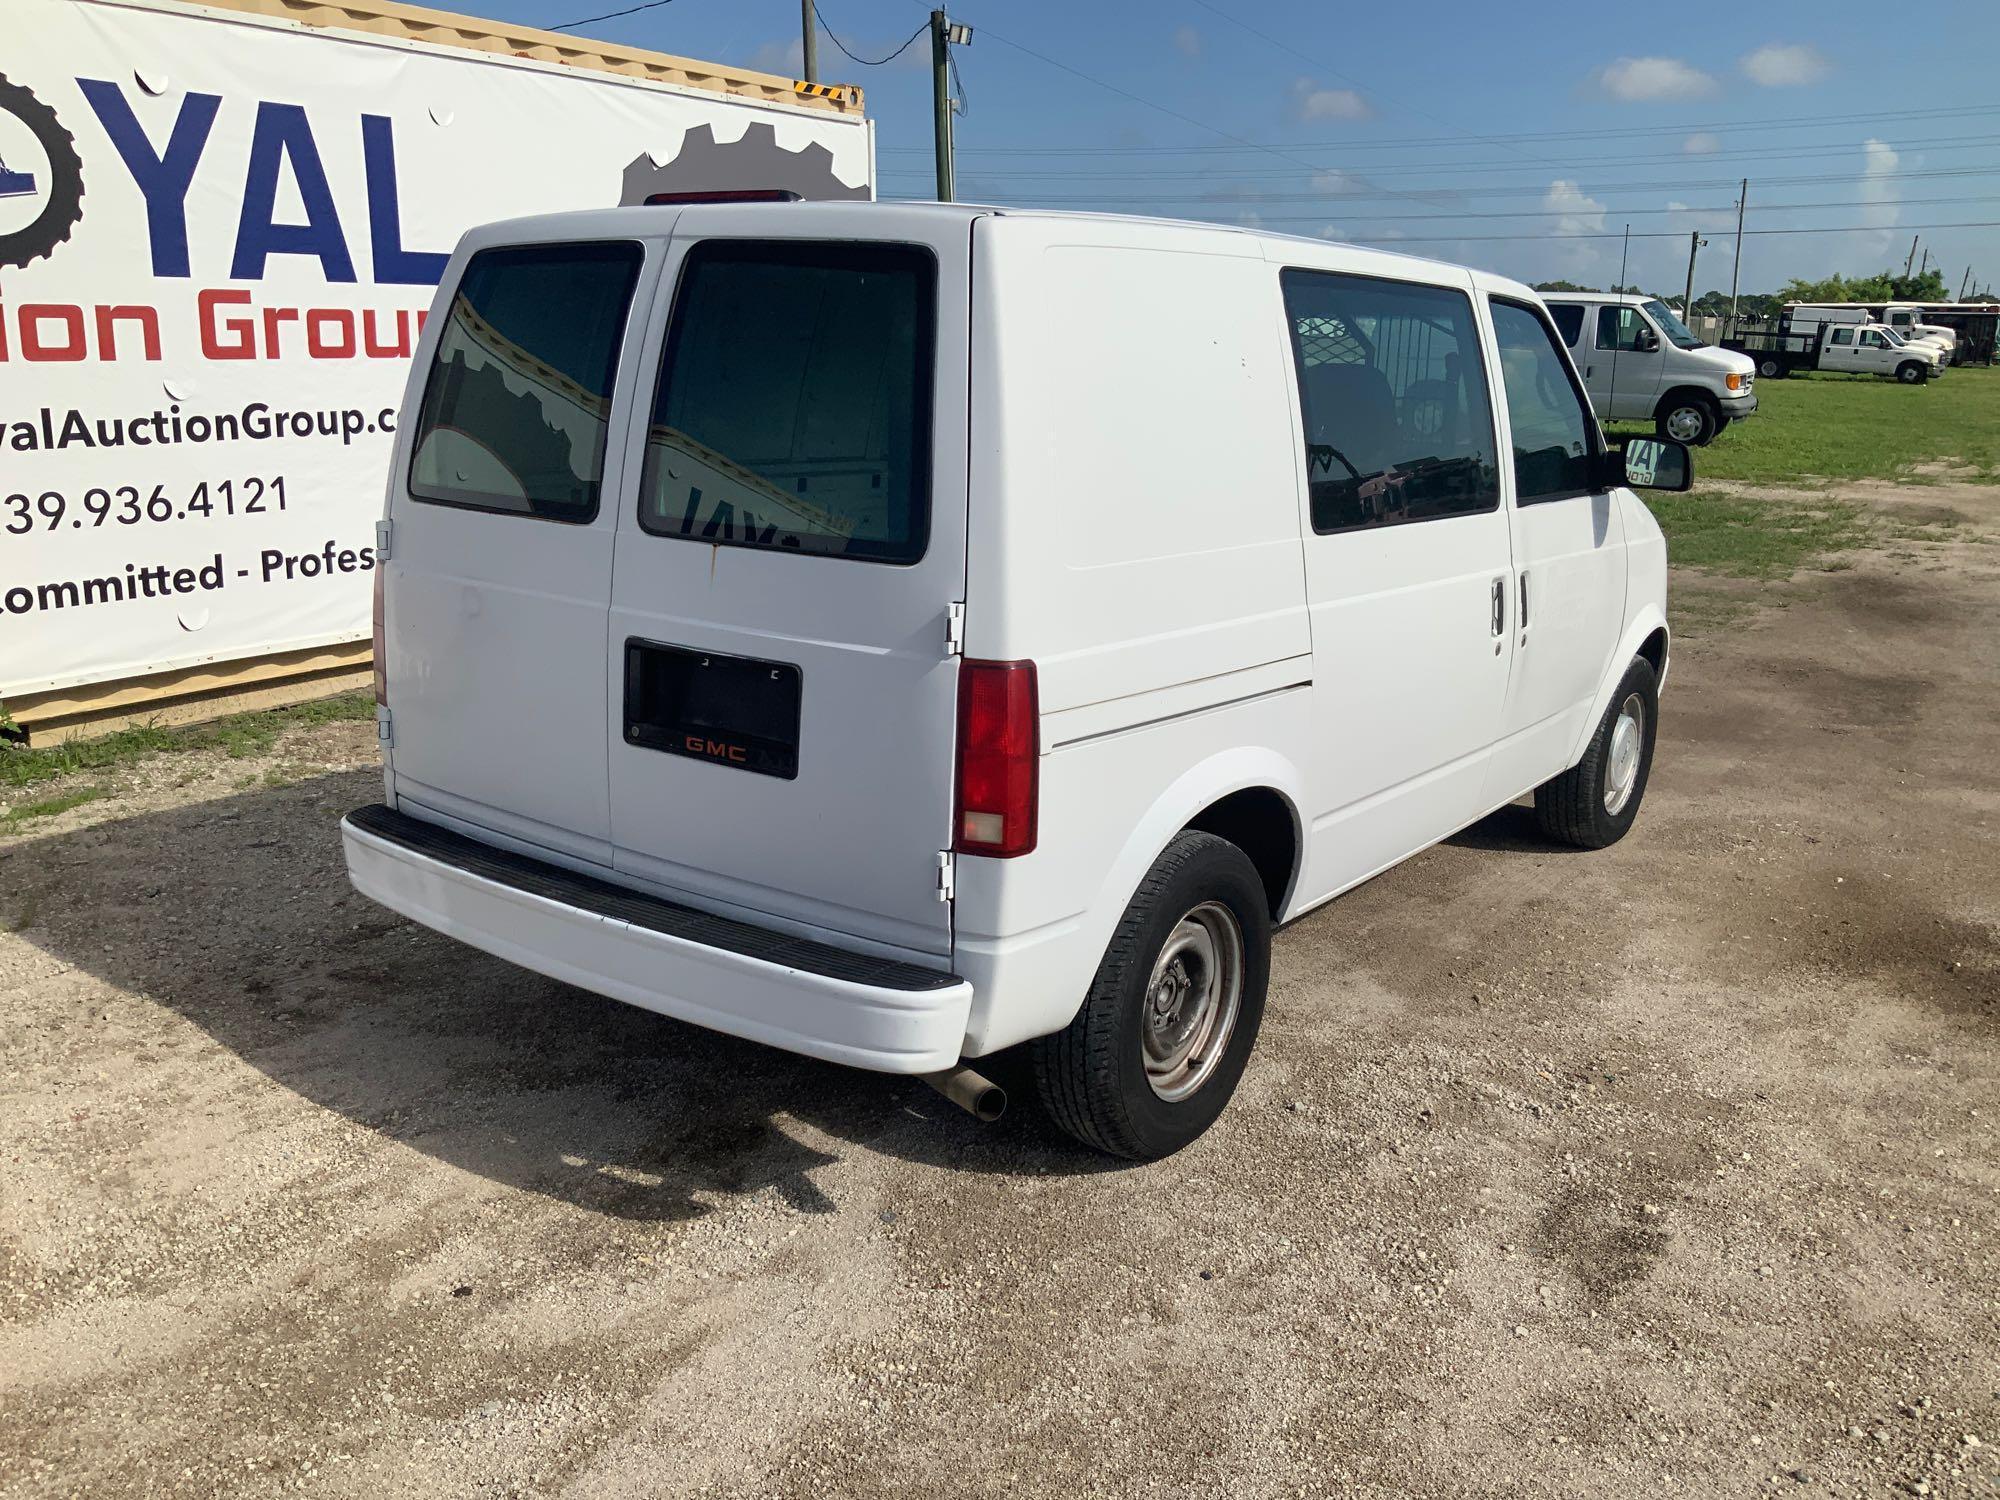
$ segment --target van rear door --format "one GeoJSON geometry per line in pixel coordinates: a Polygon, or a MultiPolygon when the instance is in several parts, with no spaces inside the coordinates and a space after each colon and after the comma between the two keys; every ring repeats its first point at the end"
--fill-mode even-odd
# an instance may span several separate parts
{"type": "Polygon", "coordinates": [[[669,218],[662,216],[662,237],[648,246],[632,239],[541,243],[499,242],[495,229],[475,232],[447,272],[453,294],[424,340],[417,413],[399,442],[390,486],[391,553],[384,577],[385,642],[394,790],[402,807],[599,864],[610,864],[603,656],[623,445],[607,439],[639,376],[636,327],[645,321],[669,218]]]}
{"type": "Polygon", "coordinates": [[[610,806],[618,869],[701,904],[850,942],[939,958],[951,952],[951,919],[940,856],[951,847],[957,666],[947,638],[965,583],[970,225],[963,213],[818,204],[688,207],[679,219],[647,343],[663,353],[644,378],[619,507],[608,642],[610,806]]]}

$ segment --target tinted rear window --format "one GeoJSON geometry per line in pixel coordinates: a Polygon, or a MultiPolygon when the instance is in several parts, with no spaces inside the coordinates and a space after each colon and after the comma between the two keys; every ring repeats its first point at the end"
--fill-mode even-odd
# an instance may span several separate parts
{"type": "Polygon", "coordinates": [[[920,558],[928,535],[935,264],[928,252],[912,246],[710,241],[690,250],[681,277],[646,448],[639,516],[646,531],[698,541],[899,563],[920,558]]]}
{"type": "Polygon", "coordinates": [[[1584,307],[1574,304],[1549,304],[1548,310],[1566,345],[1575,346],[1584,323],[1584,307]]]}
{"type": "Polygon", "coordinates": [[[409,492],[420,500],[568,522],[586,522],[597,513],[613,380],[643,250],[630,242],[507,248],[480,252],[470,260],[446,317],[420,409],[413,450],[409,492]]]}

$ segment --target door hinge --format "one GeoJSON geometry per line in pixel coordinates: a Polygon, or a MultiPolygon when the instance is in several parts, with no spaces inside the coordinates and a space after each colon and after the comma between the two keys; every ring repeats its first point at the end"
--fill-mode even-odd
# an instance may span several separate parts
{"type": "Polygon", "coordinates": [[[375,522],[375,553],[377,562],[386,561],[391,555],[393,526],[391,521],[384,519],[375,522]]]}
{"type": "Polygon", "coordinates": [[[953,900],[955,892],[955,855],[950,851],[940,851],[937,856],[937,885],[939,902],[953,900]]]}
{"type": "Polygon", "coordinates": [[[947,607],[945,655],[950,656],[959,656],[963,654],[964,640],[964,620],[965,606],[963,602],[951,602],[947,607]]]}
{"type": "Polygon", "coordinates": [[[386,707],[377,707],[378,743],[385,748],[393,747],[393,730],[391,710],[386,707]]]}

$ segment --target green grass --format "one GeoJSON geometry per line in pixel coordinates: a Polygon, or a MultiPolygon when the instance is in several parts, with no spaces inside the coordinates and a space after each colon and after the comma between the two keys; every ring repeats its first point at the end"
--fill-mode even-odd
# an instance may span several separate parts
{"type": "Polygon", "coordinates": [[[16,833],[23,825],[31,821],[54,816],[99,799],[107,795],[104,789],[93,786],[85,786],[51,797],[15,806],[0,813],[0,835],[16,833]]]}
{"type": "MultiPolygon", "coordinates": [[[[1873,377],[1824,375],[1756,382],[1760,411],[1745,421],[1733,424],[1709,447],[1695,451],[1696,482],[1716,479],[1763,485],[1819,485],[1831,480],[1874,479],[1928,480],[1910,471],[1918,464],[1948,462],[1969,466],[1974,472],[1949,477],[2000,484],[2000,368],[1957,368],[1935,382],[1911,387],[1873,377]]],[[[1650,426],[1622,423],[1613,428],[1618,435],[1650,433],[1650,426]]]]}
{"type": "Polygon", "coordinates": [[[73,773],[125,765],[154,754],[219,749],[231,757],[242,758],[268,750],[285,730],[334,722],[372,719],[376,710],[371,692],[358,691],[274,709],[235,715],[202,724],[173,728],[141,724],[99,738],[65,740],[49,746],[28,748],[0,743],[0,789],[25,787],[73,773]]]}
{"type": "Polygon", "coordinates": [[[1741,578],[1767,579],[1787,577],[1810,564],[1828,567],[1831,556],[1869,544],[1876,532],[1872,518],[1858,506],[1839,502],[1769,501],[1696,492],[1681,494],[1644,492],[1644,497],[1668,538],[1668,555],[1675,566],[1741,578]]]}

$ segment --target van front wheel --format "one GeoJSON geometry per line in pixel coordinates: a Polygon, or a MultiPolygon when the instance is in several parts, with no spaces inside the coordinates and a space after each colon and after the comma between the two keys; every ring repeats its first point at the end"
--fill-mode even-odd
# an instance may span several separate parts
{"type": "Polygon", "coordinates": [[[1586,849],[1601,849],[1623,838],[1635,819],[1649,779],[1658,723],[1658,680],[1652,665],[1643,658],[1635,658],[1617,689],[1577,766],[1535,789],[1535,813],[1542,832],[1555,841],[1586,849]]]}
{"type": "Polygon", "coordinates": [[[1656,431],[1662,439],[1698,446],[1707,445],[1720,431],[1720,413],[1714,403],[1704,395],[1681,393],[1672,396],[1662,403],[1656,415],[1656,431]]]}
{"type": "Polygon", "coordinates": [[[1908,384],[1921,383],[1928,379],[1929,371],[1925,366],[1913,361],[1906,361],[1897,368],[1896,375],[1900,382],[1908,384]]]}
{"type": "Polygon", "coordinates": [[[1034,1063],[1040,1097],[1052,1120],[1075,1139],[1105,1153],[1137,1160],[1158,1160],[1193,1142],[1221,1114],[1239,1082],[1260,1026],[1268,981],[1271,923],[1264,884],[1248,857],[1236,845],[1209,833],[1183,832],[1160,855],[1122,916],[1083,1005],[1068,1027],[1034,1044],[1034,1063]]]}

